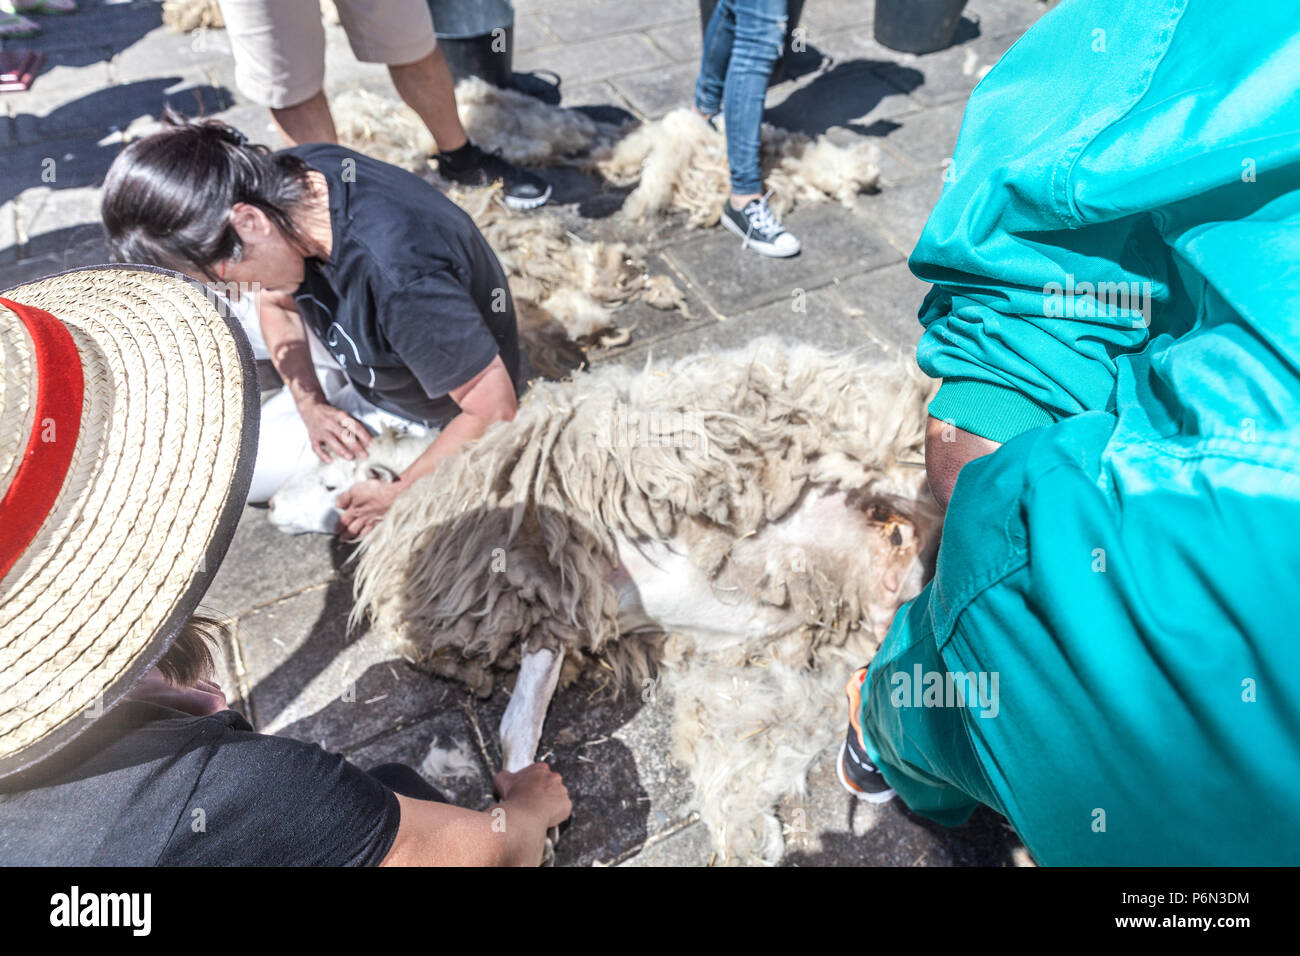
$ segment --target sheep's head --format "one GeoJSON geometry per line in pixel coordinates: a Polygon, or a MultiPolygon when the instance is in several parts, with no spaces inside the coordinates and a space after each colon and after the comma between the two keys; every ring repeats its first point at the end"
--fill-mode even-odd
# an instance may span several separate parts
{"type": "Polygon", "coordinates": [[[320,464],[316,469],[291,479],[269,501],[269,519],[281,531],[292,534],[313,533],[335,533],[342,513],[337,504],[337,499],[356,483],[368,480],[396,481],[398,476],[394,469],[374,461],[360,460],[349,461],[337,458],[330,462],[320,464]]]}

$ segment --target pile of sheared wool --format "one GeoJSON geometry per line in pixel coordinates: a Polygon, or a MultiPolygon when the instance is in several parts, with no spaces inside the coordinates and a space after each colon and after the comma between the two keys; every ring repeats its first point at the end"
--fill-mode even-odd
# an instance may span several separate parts
{"type": "MultiPolygon", "coordinates": [[[[692,109],[676,109],[657,121],[642,126],[609,147],[604,147],[594,159],[595,169],[615,185],[637,185],[622,206],[622,215],[640,221],[669,212],[683,213],[692,227],[717,224],[730,189],[725,134],[692,109]]],[[[867,143],[842,148],[823,136],[815,138],[763,124],[761,138],[761,163],[763,183],[771,191],[770,204],[779,215],[796,206],[834,200],[850,206],[855,196],[876,186],[879,176],[877,148],[867,143]]]]}

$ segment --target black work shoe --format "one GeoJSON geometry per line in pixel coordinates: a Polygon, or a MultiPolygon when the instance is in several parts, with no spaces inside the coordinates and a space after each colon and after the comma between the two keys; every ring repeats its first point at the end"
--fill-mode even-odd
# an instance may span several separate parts
{"type": "Polygon", "coordinates": [[[789,257],[798,253],[801,247],[798,239],[784,229],[770,209],[765,196],[751,201],[741,210],[736,210],[729,201],[725,202],[721,221],[723,226],[744,240],[743,247],[753,249],[761,254],[771,257],[789,257]]]}
{"type": "Polygon", "coordinates": [[[450,182],[471,188],[486,187],[498,182],[502,183],[504,203],[515,209],[532,209],[545,204],[551,196],[551,186],[538,176],[503,159],[498,153],[485,151],[471,143],[451,154],[441,153],[435,154],[439,174],[450,182]]]}

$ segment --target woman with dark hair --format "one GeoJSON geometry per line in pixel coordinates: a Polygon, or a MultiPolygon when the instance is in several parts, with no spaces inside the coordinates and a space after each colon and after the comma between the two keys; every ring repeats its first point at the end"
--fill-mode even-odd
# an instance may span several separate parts
{"type": "Polygon", "coordinates": [[[272,153],[223,123],[168,116],[164,130],[132,143],[116,158],[105,183],[102,214],[110,242],[119,260],[164,266],[190,275],[255,308],[267,352],[287,388],[262,406],[262,437],[250,501],[266,501],[287,480],[336,455],[352,460],[369,447],[370,430],[391,426],[418,433],[437,430],[435,441],[395,482],[365,481],[344,492],[342,530],[359,537],[377,523],[400,492],[492,423],[515,415],[519,360],[515,314],[505,274],[489,245],[465,212],[418,176],[333,144],[312,144],[272,153]]]}

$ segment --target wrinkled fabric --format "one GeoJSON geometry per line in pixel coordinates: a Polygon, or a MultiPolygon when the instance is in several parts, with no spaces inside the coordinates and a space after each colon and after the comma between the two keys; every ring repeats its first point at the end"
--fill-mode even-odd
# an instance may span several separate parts
{"type": "Polygon", "coordinates": [[[871,670],[861,716],[872,756],[909,806],[944,823],[959,823],[979,801],[1006,814],[1038,861],[1047,864],[1259,864],[1300,862],[1300,706],[1289,678],[1300,671],[1300,590],[1294,583],[1300,560],[1300,320],[1300,20],[1292,3],[1223,4],[1202,0],[1066,0],[1019,40],[972,94],[945,189],[910,260],[915,274],[935,285],[921,308],[920,365],[943,382],[930,414],[1005,445],[962,470],[951,501],[934,580],[898,617],[871,670]],[[896,690],[917,664],[936,671],[999,675],[996,715],[972,706],[901,706],[896,690]]]}

